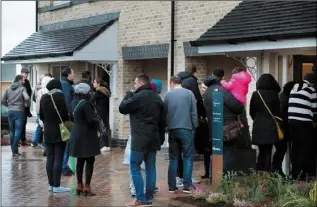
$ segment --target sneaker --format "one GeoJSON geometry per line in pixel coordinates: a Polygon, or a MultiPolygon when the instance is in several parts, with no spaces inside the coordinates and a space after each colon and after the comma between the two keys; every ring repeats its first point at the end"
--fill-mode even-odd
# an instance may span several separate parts
{"type": "Polygon", "coordinates": [[[58,193],[69,192],[70,190],[71,189],[67,188],[61,186],[59,187],[53,187],[53,191],[54,193],[58,193]]]}
{"type": "Polygon", "coordinates": [[[183,179],[179,178],[176,178],[176,186],[179,188],[183,187],[183,179]]]}
{"type": "Polygon", "coordinates": [[[30,146],[28,143],[24,142],[23,143],[22,141],[21,146],[30,146]]]}
{"type": "Polygon", "coordinates": [[[48,189],[48,191],[53,191],[53,186],[49,186],[48,189]]]}
{"type": "Polygon", "coordinates": [[[18,152],[19,153],[12,153],[12,156],[20,156],[22,154],[18,152]]]}
{"type": "Polygon", "coordinates": [[[173,189],[169,189],[169,191],[167,192],[171,193],[175,193],[179,190],[178,189],[177,187],[173,189]]]}
{"type": "Polygon", "coordinates": [[[103,152],[107,152],[111,150],[111,148],[109,147],[105,147],[107,146],[104,147],[99,151],[103,152]]]}
{"type": "Polygon", "coordinates": [[[126,207],[150,207],[152,206],[152,202],[140,202],[136,200],[135,201],[128,203],[125,204],[126,207]]]}
{"type": "Polygon", "coordinates": [[[193,194],[192,193],[195,189],[195,188],[192,184],[191,186],[187,188],[183,188],[183,193],[189,194],[193,194]]]}
{"type": "Polygon", "coordinates": [[[31,147],[37,147],[39,145],[36,145],[32,143],[31,142],[31,147]]]}

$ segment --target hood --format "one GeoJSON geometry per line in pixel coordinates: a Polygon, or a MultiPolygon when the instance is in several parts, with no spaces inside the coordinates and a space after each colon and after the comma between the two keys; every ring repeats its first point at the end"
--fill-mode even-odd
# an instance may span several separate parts
{"type": "Polygon", "coordinates": [[[278,83],[275,79],[271,74],[262,74],[258,80],[257,79],[256,86],[256,90],[267,90],[274,91],[278,93],[282,90],[281,89],[278,83]]]}
{"type": "Polygon", "coordinates": [[[47,85],[46,86],[46,87],[49,91],[55,89],[57,89],[62,90],[62,86],[60,81],[56,79],[51,79],[53,80],[49,81],[47,85]]]}
{"type": "Polygon", "coordinates": [[[204,82],[204,85],[208,87],[214,84],[220,84],[220,80],[217,76],[211,75],[213,76],[208,76],[205,78],[203,84],[204,82]]]}
{"type": "Polygon", "coordinates": [[[109,91],[110,90],[105,87],[102,87],[100,86],[95,89],[98,91],[99,91],[105,95],[105,96],[110,97],[111,96],[111,92],[109,91]]]}
{"type": "Polygon", "coordinates": [[[196,77],[192,75],[193,74],[185,71],[183,72],[181,72],[177,75],[179,76],[181,80],[188,79],[186,78],[192,77],[196,79],[198,79],[196,77]]]}
{"type": "Polygon", "coordinates": [[[311,87],[312,87],[312,84],[309,83],[309,81],[305,80],[302,81],[294,85],[294,88],[291,90],[296,91],[297,91],[297,92],[306,88],[311,87]]]}
{"type": "Polygon", "coordinates": [[[248,72],[244,71],[242,71],[238,73],[232,75],[232,79],[233,78],[238,81],[244,84],[244,85],[248,85],[251,81],[251,76],[248,72]]]}
{"type": "Polygon", "coordinates": [[[22,87],[22,85],[20,83],[16,82],[12,84],[10,88],[13,90],[17,90],[15,89],[22,87]]]}
{"type": "Polygon", "coordinates": [[[283,93],[288,96],[290,95],[290,93],[294,86],[296,82],[295,81],[291,81],[287,83],[286,83],[283,88],[283,93]]]}

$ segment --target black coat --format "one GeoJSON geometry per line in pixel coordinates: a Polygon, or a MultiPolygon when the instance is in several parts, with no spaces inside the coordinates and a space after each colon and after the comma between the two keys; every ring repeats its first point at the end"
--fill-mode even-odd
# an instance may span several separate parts
{"type": "Polygon", "coordinates": [[[108,128],[109,126],[109,104],[110,92],[107,88],[103,87],[99,87],[94,94],[92,98],[92,102],[95,104],[97,111],[99,115],[102,119],[104,123],[108,128]]]}
{"type": "Polygon", "coordinates": [[[221,86],[219,78],[216,77],[216,76],[212,76],[207,78],[204,82],[204,84],[208,87],[204,95],[204,101],[208,120],[210,129],[210,137],[212,134],[212,104],[211,99],[212,101],[212,95],[213,91],[218,90],[218,91],[223,93],[223,99],[224,103],[223,108],[223,124],[226,125],[233,122],[237,120],[239,115],[243,114],[244,110],[244,105],[239,102],[230,92],[226,90],[221,86]]]}
{"type": "Polygon", "coordinates": [[[122,114],[130,114],[131,146],[131,150],[139,151],[144,152],[156,150],[160,150],[161,145],[164,143],[165,135],[164,105],[160,97],[155,93],[151,89],[150,85],[144,85],[135,91],[135,93],[127,92],[127,94],[121,103],[119,107],[119,112],[122,114]]]}
{"type": "MultiPolygon", "coordinates": [[[[279,139],[278,137],[276,124],[272,117],[269,113],[267,109],[264,105],[256,90],[252,95],[250,103],[250,115],[253,120],[252,140],[252,144],[257,145],[272,144],[276,143],[279,139]]],[[[280,116],[280,104],[278,94],[277,92],[270,90],[259,90],[268,107],[275,116],[280,116]]]]}
{"type": "Polygon", "coordinates": [[[76,99],[72,101],[72,107],[74,119],[74,124],[72,128],[70,140],[70,156],[77,157],[92,157],[100,154],[99,139],[97,135],[97,125],[98,123],[94,116],[92,105],[90,101],[76,99]]]}
{"type": "MultiPolygon", "coordinates": [[[[49,94],[44,94],[41,99],[40,102],[40,119],[43,121],[44,125],[44,142],[47,143],[58,143],[62,142],[61,137],[59,125],[61,122],[55,109],[53,103],[49,94]]],[[[62,92],[55,92],[57,93],[53,93],[53,98],[60,114],[64,122],[68,120],[68,112],[64,96],[62,92]]]]}
{"type": "Polygon", "coordinates": [[[204,104],[199,88],[198,83],[198,79],[190,73],[186,72],[181,72],[177,75],[181,78],[182,82],[182,87],[187,89],[193,92],[194,95],[197,102],[197,108],[198,118],[205,117],[206,117],[206,111],[204,105],[204,104]]]}
{"type": "MultiPolygon", "coordinates": [[[[31,99],[32,92],[32,89],[30,83],[28,79],[25,79],[23,85],[26,89],[28,95],[31,99]]],[[[32,117],[31,110],[30,112],[30,107],[25,107],[25,115],[28,117],[32,117]]]]}

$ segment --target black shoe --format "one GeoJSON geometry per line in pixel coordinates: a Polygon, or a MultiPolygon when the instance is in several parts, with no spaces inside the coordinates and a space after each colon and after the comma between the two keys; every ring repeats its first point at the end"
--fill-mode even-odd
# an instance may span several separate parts
{"type": "Polygon", "coordinates": [[[178,189],[177,187],[173,189],[169,188],[169,193],[175,193],[179,190],[178,189]]]}
{"type": "Polygon", "coordinates": [[[30,146],[28,143],[24,142],[23,143],[22,141],[21,146],[30,146]]]}
{"type": "Polygon", "coordinates": [[[22,154],[18,152],[19,153],[12,153],[12,156],[20,156],[22,154]]]}
{"type": "Polygon", "coordinates": [[[65,169],[67,170],[63,170],[62,173],[63,176],[70,176],[74,175],[74,172],[70,169],[65,169]]]}
{"type": "Polygon", "coordinates": [[[210,175],[208,174],[204,174],[206,175],[201,176],[201,180],[202,179],[210,178],[210,175]]]}

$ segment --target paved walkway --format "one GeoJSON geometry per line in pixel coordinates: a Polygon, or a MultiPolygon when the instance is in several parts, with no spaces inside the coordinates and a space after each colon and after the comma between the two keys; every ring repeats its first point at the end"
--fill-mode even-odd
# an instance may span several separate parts
{"type": "MultiPolygon", "coordinates": [[[[98,156],[96,160],[94,173],[92,181],[92,188],[97,195],[93,197],[84,197],[75,195],[75,191],[76,177],[62,177],[62,185],[71,187],[71,193],[54,194],[47,191],[48,186],[46,172],[45,168],[46,158],[41,155],[41,150],[23,146],[20,150],[23,155],[15,159],[11,155],[10,148],[5,145],[2,149],[2,161],[1,196],[2,206],[122,206],[131,199],[129,192],[129,180],[128,167],[122,164],[122,160],[124,151],[121,149],[117,149],[98,156]]],[[[155,197],[153,206],[190,206],[172,199],[176,196],[185,196],[181,193],[174,195],[168,193],[167,182],[167,171],[168,161],[164,159],[163,152],[159,152],[157,163],[158,179],[157,184],[159,191],[155,197]]],[[[194,173],[196,177],[201,176],[203,169],[203,161],[196,161],[194,167],[195,171],[194,173]]]]}

